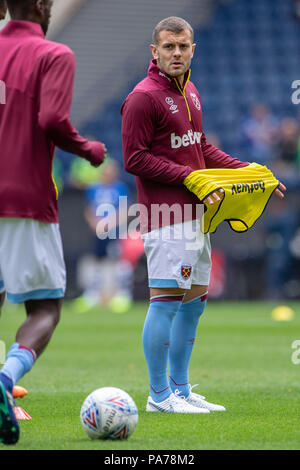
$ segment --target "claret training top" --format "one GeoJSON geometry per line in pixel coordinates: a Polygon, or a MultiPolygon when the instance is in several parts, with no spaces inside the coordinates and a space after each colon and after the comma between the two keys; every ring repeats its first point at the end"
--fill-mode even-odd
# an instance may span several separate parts
{"type": "MultiPolygon", "coordinates": [[[[147,77],[139,83],[128,96],[122,106],[122,138],[125,169],[136,176],[138,203],[146,207],[148,218],[141,218],[141,232],[148,232],[156,228],[157,217],[153,217],[152,209],[156,205],[166,204],[170,207],[174,204],[178,204],[182,207],[183,221],[185,212],[184,205],[196,207],[200,200],[183,185],[184,179],[194,170],[209,168],[239,168],[249,164],[230,156],[207,142],[202,125],[202,112],[201,101],[198,91],[190,79],[190,70],[186,73],[182,88],[176,78],[172,78],[160,70],[154,59],[150,64],[147,77]]],[[[170,224],[179,221],[171,214],[170,224]]],[[[195,211],[193,217],[197,217],[195,211]]]]}
{"type": "Polygon", "coordinates": [[[56,188],[52,176],[52,167],[55,145],[66,151],[80,156],[94,163],[101,163],[104,158],[104,148],[100,142],[89,142],[80,136],[69,120],[69,112],[71,107],[75,66],[74,53],[65,45],[46,40],[40,24],[26,21],[10,21],[0,32],[0,193],[0,217],[30,218],[47,223],[58,222],[57,199],[56,188]]]}

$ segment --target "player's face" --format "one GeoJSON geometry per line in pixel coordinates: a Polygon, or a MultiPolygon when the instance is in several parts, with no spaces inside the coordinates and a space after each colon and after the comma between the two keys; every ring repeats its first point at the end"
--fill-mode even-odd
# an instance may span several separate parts
{"type": "Polygon", "coordinates": [[[185,30],[177,34],[164,30],[159,33],[159,43],[156,45],[150,45],[153,57],[157,60],[157,64],[159,68],[170,76],[178,79],[182,82],[184,75],[189,68],[192,60],[195,48],[195,44],[192,43],[191,33],[189,30],[185,30]]]}
{"type": "Polygon", "coordinates": [[[5,18],[6,14],[7,8],[5,0],[0,0],[0,20],[3,20],[5,18]]]}

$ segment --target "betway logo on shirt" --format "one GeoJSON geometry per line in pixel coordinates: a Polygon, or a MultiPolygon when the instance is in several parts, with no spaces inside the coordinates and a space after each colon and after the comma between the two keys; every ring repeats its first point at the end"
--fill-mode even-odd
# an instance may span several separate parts
{"type": "Polygon", "coordinates": [[[186,147],[190,145],[200,144],[201,143],[201,139],[202,133],[191,130],[188,130],[187,134],[181,135],[183,136],[178,136],[174,133],[171,134],[171,148],[176,149],[182,147],[186,147]]]}

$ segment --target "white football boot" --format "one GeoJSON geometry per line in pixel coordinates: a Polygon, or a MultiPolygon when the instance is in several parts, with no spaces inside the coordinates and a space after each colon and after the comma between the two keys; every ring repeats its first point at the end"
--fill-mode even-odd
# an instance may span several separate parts
{"type": "Polygon", "coordinates": [[[209,409],[202,407],[196,407],[191,404],[189,404],[186,400],[171,393],[171,394],[168,398],[161,402],[155,402],[149,395],[146,407],[146,412],[156,412],[177,413],[209,413],[209,409]]]}
{"type": "Polygon", "coordinates": [[[188,397],[183,397],[178,389],[176,389],[174,393],[176,397],[179,397],[185,401],[189,404],[200,409],[205,409],[211,411],[225,411],[226,409],[224,406],[207,402],[204,396],[197,394],[193,392],[192,391],[193,388],[199,385],[200,384],[197,384],[192,387],[189,384],[189,393],[188,397]]]}

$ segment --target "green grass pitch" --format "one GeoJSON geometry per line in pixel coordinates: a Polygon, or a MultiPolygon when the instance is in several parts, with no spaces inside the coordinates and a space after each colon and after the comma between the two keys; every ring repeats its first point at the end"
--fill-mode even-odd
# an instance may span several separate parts
{"type": "MultiPolygon", "coordinates": [[[[29,450],[150,450],[253,449],[300,449],[299,407],[300,399],[300,364],[292,363],[292,343],[300,337],[300,303],[289,304],[297,313],[292,321],[273,321],[270,313],[275,304],[264,302],[210,302],[208,305],[199,326],[190,368],[190,382],[201,384],[195,391],[206,396],[208,400],[225,405],[228,411],[206,415],[179,415],[148,413],[144,411],[148,393],[148,381],[141,340],[142,330],[148,304],[138,303],[126,314],[115,314],[104,308],[95,309],[85,314],[76,314],[72,309],[72,303],[65,303],[61,321],[48,348],[38,361],[31,372],[19,383],[28,389],[29,395],[17,401],[32,417],[32,421],[20,421],[21,435],[19,443],[12,448],[0,445],[1,449],[29,450]],[[126,441],[91,441],[82,430],[79,415],[82,402],[91,391],[102,386],[115,386],[125,390],[134,398],[139,410],[139,421],[135,433],[126,441]]],[[[23,306],[17,307],[6,304],[0,324],[0,339],[9,346],[14,340],[15,331],[25,316],[23,306]]]]}

